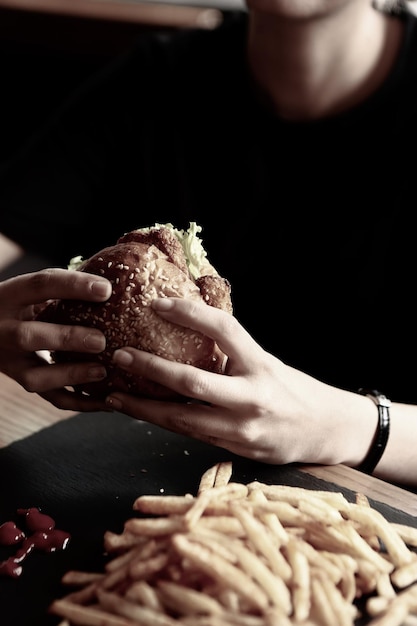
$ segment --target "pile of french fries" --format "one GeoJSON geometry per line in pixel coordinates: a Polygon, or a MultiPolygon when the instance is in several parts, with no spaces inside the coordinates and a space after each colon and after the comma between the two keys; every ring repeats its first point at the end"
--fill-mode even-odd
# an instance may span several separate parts
{"type": "Polygon", "coordinates": [[[120,534],[109,531],[104,534],[104,546],[109,556],[104,572],[69,571],[62,582],[73,587],[69,593],[51,604],[50,612],[62,618],[60,626],[261,626],[352,626],[360,618],[373,626],[417,625],[417,555],[412,548],[417,546],[417,528],[390,522],[371,506],[364,494],[357,494],[355,502],[349,502],[342,493],[252,482],[246,485],[232,481],[232,463],[227,462],[214,465],[201,476],[196,496],[142,495],[136,499],[132,508],[141,514],[127,520],[120,534]]]}

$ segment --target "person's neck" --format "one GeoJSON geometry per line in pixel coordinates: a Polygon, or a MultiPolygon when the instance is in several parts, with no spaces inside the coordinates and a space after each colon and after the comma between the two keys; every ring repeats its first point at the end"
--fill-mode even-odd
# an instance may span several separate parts
{"type": "Polygon", "coordinates": [[[287,19],[257,11],[250,11],[248,45],[249,64],[256,83],[280,116],[290,120],[312,120],[336,114],[357,104],[373,93],[386,78],[396,58],[402,37],[402,22],[379,12],[364,3],[351,2],[331,15],[313,20],[287,19]]]}

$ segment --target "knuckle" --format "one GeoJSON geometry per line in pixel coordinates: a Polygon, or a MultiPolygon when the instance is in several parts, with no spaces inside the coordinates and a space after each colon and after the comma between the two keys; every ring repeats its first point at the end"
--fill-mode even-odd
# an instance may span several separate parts
{"type": "Polygon", "coordinates": [[[68,363],[70,364],[60,365],[60,375],[65,378],[65,382],[63,386],[68,386],[73,387],[87,381],[88,379],[88,371],[89,365],[87,365],[76,363],[68,363]]]}
{"type": "Polygon", "coordinates": [[[141,358],[140,356],[136,355],[135,356],[132,368],[132,371],[139,375],[146,375],[146,377],[152,380],[158,381],[160,374],[160,361],[161,357],[150,353],[146,353],[145,358],[141,358]]]}
{"type": "Polygon", "coordinates": [[[56,389],[48,391],[38,394],[51,404],[57,408],[63,410],[72,410],[81,411],[84,407],[80,406],[81,403],[77,402],[77,398],[74,392],[69,390],[56,389]]]}
{"type": "Polygon", "coordinates": [[[85,336],[85,332],[82,328],[75,326],[63,326],[61,328],[59,341],[60,345],[59,348],[65,351],[74,350],[85,351],[86,348],[84,340],[85,336]]]}
{"type": "Polygon", "coordinates": [[[59,268],[46,268],[33,273],[28,277],[29,283],[28,288],[37,293],[44,294],[49,298],[51,289],[59,285],[64,286],[70,296],[81,295],[81,291],[85,292],[90,281],[91,277],[83,272],[70,270],[59,268]]]}
{"type": "Polygon", "coordinates": [[[30,325],[25,323],[15,323],[9,325],[7,332],[7,345],[11,346],[18,351],[22,351],[26,350],[31,349],[31,334],[30,325]]]}
{"type": "Polygon", "coordinates": [[[240,326],[236,318],[232,315],[228,314],[220,315],[217,325],[222,336],[234,336],[239,329],[240,331],[240,326]]]}
{"type": "Polygon", "coordinates": [[[190,415],[186,409],[187,405],[178,405],[178,407],[170,413],[167,417],[167,428],[174,431],[184,433],[184,434],[193,433],[194,429],[193,420],[190,419],[190,415]]]}
{"type": "Polygon", "coordinates": [[[182,376],[179,381],[179,384],[182,391],[186,396],[194,398],[202,398],[207,397],[211,387],[208,381],[208,374],[205,372],[191,367],[183,372],[182,376]]]}
{"type": "Polygon", "coordinates": [[[54,279],[56,275],[57,270],[53,268],[46,268],[33,273],[28,276],[29,285],[32,289],[37,291],[44,292],[54,279]]]}
{"type": "Polygon", "coordinates": [[[39,392],[42,388],[41,384],[40,386],[39,373],[34,368],[30,368],[22,371],[20,374],[18,382],[25,390],[30,393],[34,393],[39,392]]]}
{"type": "Polygon", "coordinates": [[[240,443],[255,449],[260,438],[260,430],[256,420],[251,418],[242,421],[237,425],[235,433],[235,439],[240,443]]]}

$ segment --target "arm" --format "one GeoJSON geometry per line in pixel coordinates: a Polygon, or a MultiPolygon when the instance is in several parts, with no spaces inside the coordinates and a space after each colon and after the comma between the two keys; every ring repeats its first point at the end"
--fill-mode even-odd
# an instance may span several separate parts
{"type": "Polygon", "coordinates": [[[21,247],[17,244],[0,233],[0,272],[7,268],[10,265],[21,258],[23,255],[23,251],[21,247]]]}
{"type": "MultiPolygon", "coordinates": [[[[377,409],[372,400],[359,394],[329,386],[287,365],[262,349],[247,333],[233,316],[205,305],[177,299],[161,299],[153,302],[160,315],[173,322],[196,329],[212,337],[228,356],[227,376],[214,374],[129,348],[116,352],[114,357],[116,364],[133,373],[144,375],[174,389],[199,402],[180,404],[153,402],[118,393],[110,396],[107,401],[109,407],[177,432],[217,445],[239,455],[274,464],[298,462],[328,464],[342,463],[354,467],[358,466],[366,456],[374,438],[378,417],[377,409]]],[[[385,452],[374,473],[385,479],[397,482],[417,484],[417,457],[414,452],[417,439],[417,407],[394,404],[392,408],[392,432],[385,452]]]]}

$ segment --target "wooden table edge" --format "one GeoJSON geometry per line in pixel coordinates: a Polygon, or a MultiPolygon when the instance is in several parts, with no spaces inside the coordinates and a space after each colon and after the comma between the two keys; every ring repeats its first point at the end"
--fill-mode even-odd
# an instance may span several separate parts
{"type": "Polygon", "coordinates": [[[335,484],[355,492],[359,492],[363,493],[368,497],[402,511],[413,516],[417,516],[417,494],[406,489],[369,475],[365,474],[347,466],[339,464],[330,466],[326,465],[300,465],[299,469],[316,477],[335,484]]]}

